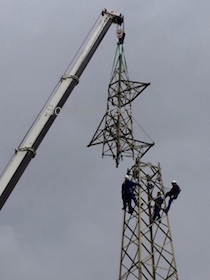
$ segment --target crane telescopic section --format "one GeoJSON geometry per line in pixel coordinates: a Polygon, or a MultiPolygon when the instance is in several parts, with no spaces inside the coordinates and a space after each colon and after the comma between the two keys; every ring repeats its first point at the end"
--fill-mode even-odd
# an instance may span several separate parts
{"type": "Polygon", "coordinates": [[[101,16],[102,16],[85,46],[75,63],[71,71],[62,77],[54,93],[50,97],[37,117],[34,123],[15,152],[0,178],[0,209],[2,208],[20,178],[33,157],[35,156],[38,148],[57,116],[56,112],[56,108],[62,108],[75,87],[79,83],[79,79],[95,52],[102,40],[113,23],[119,25],[123,24],[123,17],[121,14],[111,11],[103,10],[101,16]]]}

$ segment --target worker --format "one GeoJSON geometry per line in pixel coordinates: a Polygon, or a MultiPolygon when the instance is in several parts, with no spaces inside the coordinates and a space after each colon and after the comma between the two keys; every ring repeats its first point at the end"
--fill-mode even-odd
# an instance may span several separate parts
{"type": "Polygon", "coordinates": [[[155,204],[154,206],[154,210],[152,218],[152,222],[153,222],[158,218],[160,224],[161,221],[160,210],[163,208],[161,207],[163,202],[164,201],[160,191],[158,191],[157,196],[154,200],[155,204]]]}
{"type": "Polygon", "coordinates": [[[176,181],[174,179],[171,184],[172,184],[172,186],[171,190],[166,193],[165,198],[169,197],[169,200],[168,205],[165,211],[167,214],[169,210],[172,202],[175,198],[176,200],[178,196],[181,191],[181,190],[176,181]]]}
{"type": "Polygon", "coordinates": [[[139,183],[131,182],[133,181],[129,180],[129,175],[127,175],[126,174],[125,179],[122,185],[122,192],[123,208],[121,209],[126,210],[126,209],[128,205],[128,211],[131,215],[133,212],[134,208],[132,206],[132,199],[136,205],[138,206],[138,202],[135,195],[134,190],[135,186],[139,185],[139,183]]]}

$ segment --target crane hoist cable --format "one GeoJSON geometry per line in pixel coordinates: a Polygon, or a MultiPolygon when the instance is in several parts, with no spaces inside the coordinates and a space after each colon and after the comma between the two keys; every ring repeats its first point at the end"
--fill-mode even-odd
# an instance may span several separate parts
{"type": "MultiPolygon", "coordinates": [[[[58,87],[63,78],[67,77],[65,76],[68,71],[70,67],[73,63],[75,59],[81,50],[87,40],[87,39],[90,35],[97,23],[98,22],[101,15],[99,15],[93,25],[85,38],[75,54],[66,68],[63,75],[62,75],[61,79],[57,83],[53,89],[47,100],[41,109],[39,113],[39,114],[46,108],[46,104],[48,104],[48,102],[51,98],[58,87]]],[[[35,122],[36,122],[37,118],[36,118],[34,122],[32,124],[30,128],[29,127],[27,134],[30,131],[35,122]]]]}
{"type": "Polygon", "coordinates": [[[64,76],[65,74],[68,70],[77,56],[80,51],[85,44],[85,43],[87,40],[87,39],[93,30],[99,20],[99,19],[101,15],[100,14],[94,23],[92,27],[83,41],[81,45],[77,51],[68,65],[65,71],[64,72],[64,76]]]}

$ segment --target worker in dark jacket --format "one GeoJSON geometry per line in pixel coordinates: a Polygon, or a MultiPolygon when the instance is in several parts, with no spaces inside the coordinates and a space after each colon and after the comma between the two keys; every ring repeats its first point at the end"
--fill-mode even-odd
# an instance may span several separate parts
{"type": "Polygon", "coordinates": [[[181,191],[181,190],[176,181],[174,179],[171,184],[172,184],[172,186],[171,190],[166,193],[165,198],[170,197],[169,200],[168,205],[165,212],[168,213],[169,210],[172,202],[175,198],[176,200],[178,196],[181,191]]]}
{"type": "Polygon", "coordinates": [[[128,211],[131,215],[133,213],[132,200],[134,201],[135,205],[138,205],[138,201],[137,200],[134,192],[135,186],[139,185],[139,183],[131,182],[133,181],[129,180],[129,176],[127,175],[126,174],[125,179],[122,185],[122,192],[123,208],[121,209],[126,210],[127,205],[128,207],[128,211]]]}
{"type": "Polygon", "coordinates": [[[152,218],[152,222],[154,222],[158,217],[159,222],[161,222],[160,218],[161,218],[160,214],[160,210],[163,208],[161,207],[163,202],[164,201],[162,195],[161,197],[161,192],[159,192],[158,191],[157,196],[154,200],[155,204],[154,206],[154,210],[152,218]]]}

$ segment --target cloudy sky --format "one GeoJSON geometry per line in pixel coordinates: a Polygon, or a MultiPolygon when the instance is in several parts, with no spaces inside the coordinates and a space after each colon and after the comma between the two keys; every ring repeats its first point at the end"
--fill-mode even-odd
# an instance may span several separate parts
{"type": "MultiPolygon", "coordinates": [[[[172,206],[169,214],[179,278],[193,280],[209,278],[209,252],[210,248],[209,203],[210,159],[209,142],[210,136],[209,105],[210,39],[209,35],[210,17],[210,4],[208,0],[158,0],[145,1],[135,0],[96,1],[74,0],[35,0],[1,0],[0,19],[1,46],[0,51],[0,86],[1,92],[0,115],[0,171],[4,169],[13,153],[18,146],[99,15],[104,8],[118,11],[125,16],[125,27],[126,37],[124,45],[130,80],[152,83],[135,102],[133,109],[135,117],[156,144],[145,156],[145,161],[161,164],[164,187],[169,188],[171,180],[176,179],[182,190],[180,197],[172,206]]],[[[123,216],[120,192],[121,184],[127,167],[132,167],[132,161],[124,160],[117,170],[111,158],[101,159],[101,147],[87,147],[106,109],[107,88],[109,83],[117,40],[114,25],[109,31],[81,78],[79,84],[72,94],[39,148],[36,157],[32,161],[0,213],[0,257],[1,279],[8,280],[102,279],[118,279],[122,223],[123,216]]]]}

